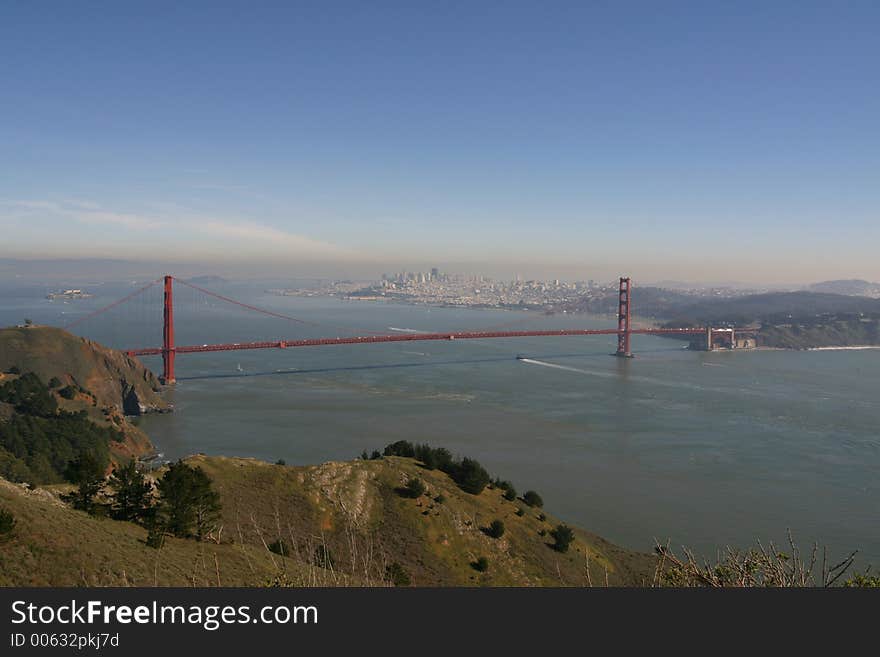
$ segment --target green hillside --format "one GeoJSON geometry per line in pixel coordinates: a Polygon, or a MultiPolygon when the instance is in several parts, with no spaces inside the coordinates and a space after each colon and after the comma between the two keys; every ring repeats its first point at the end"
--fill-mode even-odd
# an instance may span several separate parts
{"type": "Polygon", "coordinates": [[[272,581],[294,585],[380,585],[410,581],[412,585],[539,586],[633,585],[651,581],[654,557],[625,550],[587,532],[575,528],[575,540],[565,554],[554,549],[550,532],[560,521],[518,500],[506,501],[500,488],[487,488],[478,495],[465,494],[444,472],[427,470],[414,459],[395,457],[299,467],[280,466],[248,459],[196,456],[187,462],[201,467],[212,479],[223,503],[218,542],[171,538],[159,550],[146,546],[147,530],[135,524],[90,516],[65,505],[59,498],[61,487],[32,491],[0,480],[0,505],[17,517],[16,529],[0,551],[0,585],[192,585],[261,585],[272,581]],[[415,498],[406,496],[402,488],[415,476],[424,481],[426,492],[415,498]],[[494,520],[501,520],[506,528],[501,538],[490,538],[485,529],[494,520]],[[267,549],[282,538],[288,558],[267,549]],[[481,573],[473,565],[484,556],[489,568],[481,573]],[[331,556],[329,563],[315,558],[326,549],[331,556]]]}

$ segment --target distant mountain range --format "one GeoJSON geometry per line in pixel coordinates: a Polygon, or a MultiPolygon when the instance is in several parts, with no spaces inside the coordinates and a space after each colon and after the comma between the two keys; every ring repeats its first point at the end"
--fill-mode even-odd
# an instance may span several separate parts
{"type": "MultiPolygon", "coordinates": [[[[727,324],[746,325],[754,323],[787,321],[791,319],[810,321],[819,316],[842,315],[864,315],[873,317],[880,316],[880,297],[858,296],[851,294],[832,293],[809,290],[764,293],[725,297],[699,296],[657,287],[635,287],[633,294],[633,305],[637,316],[668,320],[676,325],[707,324],[723,325],[727,324]]],[[[581,312],[601,314],[614,314],[617,309],[617,294],[612,294],[600,297],[584,298],[563,307],[569,312],[581,312]]]]}
{"type": "Polygon", "coordinates": [[[817,292],[853,296],[880,298],[880,284],[858,279],[848,279],[846,280],[834,280],[821,282],[810,285],[807,289],[812,292],[817,292]]]}

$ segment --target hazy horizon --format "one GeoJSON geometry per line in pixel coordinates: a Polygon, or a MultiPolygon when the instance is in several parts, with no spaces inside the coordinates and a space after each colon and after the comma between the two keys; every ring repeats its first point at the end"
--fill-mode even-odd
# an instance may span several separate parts
{"type": "Polygon", "coordinates": [[[676,4],[633,7],[511,3],[438,9],[391,2],[331,11],[312,5],[238,10],[231,4],[56,5],[50,13],[27,2],[6,7],[0,29],[3,102],[0,106],[0,257],[16,259],[116,259],[149,265],[151,275],[179,265],[188,273],[374,278],[384,271],[431,268],[503,278],[610,279],[629,274],[639,281],[736,281],[761,285],[794,285],[832,279],[880,280],[878,172],[880,95],[876,82],[880,5],[850,2],[845,8],[801,3],[676,4]]]}
{"type": "MultiPolygon", "coordinates": [[[[216,276],[234,281],[335,280],[375,281],[383,275],[404,272],[429,272],[434,266],[451,275],[481,276],[500,281],[513,281],[518,276],[525,280],[594,281],[598,284],[615,284],[619,275],[633,275],[625,269],[608,274],[588,268],[524,265],[518,268],[479,266],[475,263],[444,263],[434,262],[401,264],[389,263],[384,267],[375,268],[375,264],[323,265],[310,264],[307,268],[256,266],[252,263],[206,262],[168,262],[90,258],[22,259],[0,257],[0,283],[19,280],[28,283],[56,283],[60,281],[93,281],[97,282],[152,279],[167,273],[182,278],[216,276]]],[[[849,276],[838,279],[815,279],[796,281],[771,282],[758,280],[724,279],[633,278],[635,286],[685,287],[704,288],[717,287],[792,290],[831,280],[858,280],[849,276]]]]}

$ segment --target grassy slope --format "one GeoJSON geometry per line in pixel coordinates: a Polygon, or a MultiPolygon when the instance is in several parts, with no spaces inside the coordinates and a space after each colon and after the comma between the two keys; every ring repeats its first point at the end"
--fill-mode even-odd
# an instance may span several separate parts
{"type": "Polygon", "coordinates": [[[653,557],[625,550],[577,529],[577,540],[566,555],[550,548],[551,538],[538,535],[541,529],[549,530],[559,522],[553,518],[538,521],[539,510],[504,500],[499,489],[488,489],[476,497],[460,491],[444,473],[424,470],[412,459],[391,458],[303,467],[276,466],[254,460],[197,456],[190,461],[201,466],[214,480],[223,500],[223,527],[220,544],[171,539],[160,552],[144,545],[146,530],[133,524],[93,518],[60,504],[54,490],[27,491],[0,480],[0,505],[12,511],[18,520],[14,536],[0,548],[0,585],[192,585],[261,585],[277,577],[293,585],[382,585],[387,565],[400,562],[416,585],[589,585],[614,584],[640,584],[651,578],[653,557]],[[428,486],[428,494],[418,499],[405,498],[394,491],[413,476],[420,476],[428,486]],[[320,544],[329,548],[335,561],[332,571],[314,566],[314,552],[320,544]],[[281,537],[292,547],[291,559],[269,553],[263,545],[281,537]],[[502,539],[489,538],[480,529],[498,517],[508,528],[502,539]],[[469,564],[481,555],[491,563],[487,573],[478,573],[469,564]],[[440,493],[447,499],[441,504],[432,500],[440,493]],[[519,506],[527,510],[521,518],[514,514],[519,506]],[[590,555],[588,577],[586,553],[590,555]]]}

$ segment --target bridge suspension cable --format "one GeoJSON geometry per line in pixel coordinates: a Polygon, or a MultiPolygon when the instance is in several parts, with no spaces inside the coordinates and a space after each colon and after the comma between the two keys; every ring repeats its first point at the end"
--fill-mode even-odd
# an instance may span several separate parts
{"type": "Polygon", "coordinates": [[[61,327],[67,330],[85,321],[112,309],[148,290],[162,281],[162,279],[157,279],[114,302],[85,315],[66,324],[61,327]]]}
{"type": "Polygon", "coordinates": [[[371,334],[380,335],[380,332],[354,327],[343,327],[328,325],[317,322],[305,320],[254,306],[211,291],[194,284],[175,277],[172,277],[175,281],[200,292],[207,295],[251,311],[301,324],[318,328],[329,328],[352,333],[363,332],[371,334]]]}

